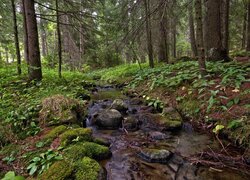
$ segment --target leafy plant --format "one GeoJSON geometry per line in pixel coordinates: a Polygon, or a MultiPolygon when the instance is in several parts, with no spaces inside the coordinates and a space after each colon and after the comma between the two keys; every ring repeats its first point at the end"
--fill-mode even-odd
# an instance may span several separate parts
{"type": "Polygon", "coordinates": [[[217,136],[218,135],[220,131],[221,131],[226,127],[223,125],[216,125],[216,126],[213,130],[213,134],[214,132],[217,136]]]}
{"type": "Polygon", "coordinates": [[[233,130],[237,129],[237,128],[242,126],[242,122],[244,121],[241,120],[234,120],[230,121],[227,127],[228,129],[232,129],[233,130]]]}
{"type": "Polygon", "coordinates": [[[144,97],[146,100],[148,106],[152,106],[153,107],[157,110],[162,111],[162,110],[164,106],[163,102],[158,99],[160,98],[154,99],[155,98],[151,98],[148,96],[144,96],[144,97]]]}
{"type": "Polygon", "coordinates": [[[25,180],[25,178],[21,176],[16,176],[15,173],[16,172],[10,171],[9,172],[8,171],[2,179],[3,180],[25,180]]]}
{"type": "Polygon", "coordinates": [[[38,174],[41,174],[43,171],[48,169],[52,163],[58,160],[62,160],[63,158],[61,154],[58,153],[60,152],[54,152],[53,150],[49,149],[47,152],[43,153],[41,153],[38,157],[34,157],[30,162],[29,166],[27,168],[28,171],[31,176],[38,172],[38,174]]]}
{"type": "Polygon", "coordinates": [[[7,162],[7,164],[10,164],[16,160],[16,159],[13,154],[12,152],[10,156],[7,156],[1,160],[5,161],[3,162],[7,162]]]}

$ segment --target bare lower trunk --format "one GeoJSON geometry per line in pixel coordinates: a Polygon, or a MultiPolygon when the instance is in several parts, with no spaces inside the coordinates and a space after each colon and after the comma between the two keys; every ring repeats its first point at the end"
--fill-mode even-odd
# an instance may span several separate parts
{"type": "Polygon", "coordinates": [[[38,34],[36,17],[35,13],[34,0],[24,0],[25,8],[25,14],[27,26],[28,42],[29,59],[30,69],[29,76],[30,80],[41,80],[42,78],[42,73],[40,56],[39,43],[38,34]]]}
{"type": "Polygon", "coordinates": [[[203,36],[203,32],[202,15],[202,9],[201,0],[195,0],[195,15],[197,26],[196,34],[198,54],[199,58],[199,66],[200,74],[203,76],[205,76],[206,72],[205,55],[204,45],[203,36]]]}
{"type": "Polygon", "coordinates": [[[21,75],[21,58],[19,45],[18,32],[17,24],[16,13],[16,9],[14,0],[11,0],[12,7],[13,17],[13,29],[14,33],[15,45],[16,50],[17,64],[17,69],[18,75],[21,75]]]}
{"type": "MultiPolygon", "coordinates": [[[[166,8],[167,8],[166,5],[161,9],[159,11],[159,30],[160,34],[159,39],[158,56],[159,63],[160,62],[164,62],[168,63],[168,35],[167,31],[168,24],[168,20],[166,8]]],[[[162,1],[163,0],[160,0],[160,4],[162,1]]]]}
{"type": "Polygon", "coordinates": [[[196,43],[195,32],[194,27],[193,12],[193,6],[189,7],[189,22],[190,38],[191,46],[194,58],[195,57],[199,56],[198,55],[196,43]]]}
{"type": "Polygon", "coordinates": [[[245,11],[243,22],[242,37],[242,49],[245,49],[246,47],[246,37],[247,23],[247,8],[245,11]]]}
{"type": "Polygon", "coordinates": [[[22,7],[23,21],[24,37],[24,57],[26,61],[28,68],[28,73],[30,72],[29,57],[28,41],[27,27],[25,8],[25,3],[24,1],[26,0],[22,0],[22,7]]]}
{"type": "Polygon", "coordinates": [[[248,2],[247,7],[247,20],[248,18],[247,23],[247,42],[246,51],[250,51],[250,2],[248,2]]]}
{"type": "Polygon", "coordinates": [[[58,4],[58,0],[56,0],[56,6],[57,12],[56,10],[57,20],[57,27],[58,43],[58,59],[59,57],[58,66],[58,70],[59,76],[61,79],[62,75],[62,55],[61,40],[61,33],[60,28],[59,15],[58,4]]]}
{"type": "Polygon", "coordinates": [[[6,46],[5,51],[6,64],[7,63],[9,63],[9,57],[8,48],[6,46]]]}
{"type": "Polygon", "coordinates": [[[150,0],[144,0],[145,11],[146,21],[146,26],[147,40],[148,52],[149,60],[149,64],[152,69],[154,67],[153,54],[152,38],[151,25],[150,7],[150,0]]]}
{"type": "Polygon", "coordinates": [[[223,48],[222,40],[221,27],[221,9],[220,11],[221,4],[221,0],[209,0],[207,3],[207,7],[208,19],[207,18],[208,27],[207,25],[208,31],[207,35],[208,37],[207,41],[208,49],[208,60],[215,61],[226,60],[227,62],[228,58],[227,53],[227,49],[223,48]]]}
{"type": "Polygon", "coordinates": [[[228,0],[221,0],[222,2],[221,10],[222,16],[221,15],[222,21],[222,27],[221,25],[222,31],[222,44],[223,48],[227,51],[228,54],[229,50],[229,13],[230,1],[228,0]]]}

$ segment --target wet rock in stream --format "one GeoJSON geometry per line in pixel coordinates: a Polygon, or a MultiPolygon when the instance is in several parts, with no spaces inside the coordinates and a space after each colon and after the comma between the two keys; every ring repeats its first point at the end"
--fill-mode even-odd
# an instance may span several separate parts
{"type": "Polygon", "coordinates": [[[112,109],[115,109],[121,112],[126,112],[128,109],[128,105],[121,99],[118,99],[114,100],[111,106],[112,109]]]}
{"type": "Polygon", "coordinates": [[[166,163],[172,154],[170,151],[163,149],[155,149],[143,148],[138,155],[139,157],[148,162],[154,163],[158,162],[159,163],[166,163]]]}
{"type": "Polygon", "coordinates": [[[97,114],[93,122],[93,124],[97,125],[99,128],[104,129],[119,129],[117,128],[121,127],[122,121],[122,116],[120,112],[114,109],[106,109],[104,110],[103,110],[97,114]]]}

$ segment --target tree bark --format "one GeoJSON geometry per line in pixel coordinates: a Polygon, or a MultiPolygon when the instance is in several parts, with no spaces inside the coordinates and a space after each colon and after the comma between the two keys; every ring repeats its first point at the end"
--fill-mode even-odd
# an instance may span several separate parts
{"type": "Polygon", "coordinates": [[[61,35],[60,27],[59,14],[58,4],[58,0],[56,0],[56,8],[57,12],[56,10],[57,22],[57,27],[58,43],[58,56],[59,60],[58,69],[59,76],[61,79],[62,75],[62,54],[61,35]]]}
{"type": "Polygon", "coordinates": [[[19,45],[18,32],[17,24],[16,13],[16,9],[14,0],[11,0],[12,9],[13,15],[13,28],[14,34],[15,46],[16,50],[17,64],[17,69],[18,75],[21,75],[21,60],[20,49],[19,45]]]}
{"type": "Polygon", "coordinates": [[[229,17],[230,1],[228,0],[221,0],[222,2],[221,10],[222,16],[222,27],[221,25],[222,31],[222,44],[223,48],[227,51],[227,55],[229,51],[229,17]]]}
{"type": "Polygon", "coordinates": [[[222,0],[208,0],[207,5],[207,13],[208,17],[207,21],[208,25],[207,27],[208,33],[207,31],[208,40],[207,38],[208,54],[208,60],[215,61],[223,60],[227,61],[228,60],[227,51],[222,45],[221,23],[221,11],[220,9],[222,0]]]}
{"type": "Polygon", "coordinates": [[[243,27],[242,32],[242,49],[244,49],[245,51],[246,45],[246,38],[247,24],[247,17],[248,13],[247,12],[247,8],[245,8],[245,10],[243,22],[243,26],[242,29],[243,27]]]}
{"type": "Polygon", "coordinates": [[[5,55],[7,65],[9,62],[9,57],[8,48],[6,46],[5,51],[5,55]]]}
{"type": "Polygon", "coordinates": [[[151,25],[150,7],[150,0],[144,0],[145,11],[146,21],[146,26],[147,42],[148,51],[149,61],[149,65],[152,69],[154,67],[153,54],[152,38],[151,25]]]}
{"type": "Polygon", "coordinates": [[[196,33],[197,45],[199,60],[199,69],[202,76],[205,76],[206,72],[205,55],[204,47],[203,34],[202,14],[202,7],[201,0],[195,0],[195,15],[197,27],[196,33]]]}
{"type": "MultiPolygon", "coordinates": [[[[168,57],[169,59],[168,50],[168,35],[167,31],[168,25],[168,20],[166,8],[167,8],[166,5],[168,4],[165,4],[165,6],[159,10],[159,30],[160,34],[159,39],[158,56],[158,61],[160,62],[164,62],[168,63],[168,57]]],[[[160,3],[162,3],[162,0],[160,0],[160,3]]]]}
{"type": "Polygon", "coordinates": [[[24,57],[26,61],[28,69],[28,73],[30,72],[29,57],[28,41],[27,26],[26,18],[25,7],[25,3],[24,1],[26,0],[22,0],[22,7],[23,21],[24,37],[24,57]]]}
{"type": "Polygon", "coordinates": [[[250,1],[248,1],[247,4],[247,42],[246,51],[250,51],[250,1]]]}
{"type": "Polygon", "coordinates": [[[189,6],[189,26],[190,36],[190,40],[192,51],[194,57],[197,57],[198,55],[196,41],[195,34],[194,25],[193,10],[193,3],[190,8],[189,6]]]}
{"type": "Polygon", "coordinates": [[[176,50],[176,42],[177,42],[176,38],[177,32],[177,19],[175,11],[176,13],[176,0],[172,0],[172,15],[171,26],[172,42],[172,55],[175,59],[177,55],[176,50]]]}
{"type": "Polygon", "coordinates": [[[27,26],[28,43],[29,59],[30,68],[29,77],[30,80],[41,80],[42,78],[42,72],[40,56],[39,43],[39,42],[36,17],[35,13],[34,0],[24,0],[25,10],[25,14],[27,26]]]}

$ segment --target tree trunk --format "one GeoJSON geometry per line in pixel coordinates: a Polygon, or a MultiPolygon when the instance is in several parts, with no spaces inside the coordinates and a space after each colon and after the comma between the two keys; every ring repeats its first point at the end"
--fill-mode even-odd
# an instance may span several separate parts
{"type": "Polygon", "coordinates": [[[247,24],[247,17],[248,13],[247,12],[247,8],[245,8],[245,10],[243,22],[242,37],[242,49],[244,49],[245,51],[246,45],[246,38],[247,24]]]}
{"type": "Polygon", "coordinates": [[[206,72],[205,55],[204,47],[203,34],[202,14],[202,7],[201,0],[195,0],[195,15],[197,27],[196,33],[197,45],[199,60],[199,69],[202,76],[205,76],[206,72]]]}
{"type": "Polygon", "coordinates": [[[23,21],[24,37],[24,57],[26,61],[28,69],[28,73],[30,72],[29,57],[28,41],[27,26],[26,18],[25,7],[25,3],[24,1],[26,0],[22,0],[22,7],[23,21]]]}
{"type": "Polygon", "coordinates": [[[18,32],[17,24],[16,13],[16,9],[14,0],[11,0],[12,7],[13,17],[13,29],[14,33],[15,45],[16,50],[17,64],[17,69],[18,75],[21,75],[21,60],[20,49],[19,45],[18,32]]]}
{"type": "MultiPolygon", "coordinates": [[[[168,43],[168,35],[167,30],[168,24],[168,20],[166,8],[167,8],[166,5],[168,4],[165,4],[165,6],[159,10],[159,30],[160,34],[159,39],[158,58],[159,63],[160,62],[164,62],[168,63],[168,43]]],[[[162,3],[162,0],[160,0],[160,3],[162,3]]]]}
{"type": "Polygon", "coordinates": [[[223,48],[227,51],[227,55],[229,51],[229,15],[230,1],[228,0],[221,0],[222,2],[221,10],[222,16],[222,27],[221,25],[222,31],[221,29],[222,33],[222,44],[223,48]]]}
{"type": "Polygon", "coordinates": [[[8,48],[6,46],[5,51],[5,55],[7,65],[9,62],[9,57],[8,48]]]}
{"type": "Polygon", "coordinates": [[[176,30],[177,26],[176,23],[177,25],[176,9],[176,0],[172,0],[172,15],[171,26],[172,42],[172,55],[175,59],[176,57],[176,42],[177,28],[176,30]]]}
{"type": "Polygon", "coordinates": [[[207,13],[208,17],[207,21],[208,25],[207,27],[208,33],[207,31],[208,40],[207,38],[208,54],[208,60],[216,61],[223,60],[228,60],[227,51],[227,50],[223,48],[222,43],[221,24],[221,13],[220,9],[221,5],[221,0],[209,0],[207,3],[207,13]]]}
{"type": "Polygon", "coordinates": [[[247,6],[247,19],[248,17],[247,22],[247,42],[246,51],[250,51],[250,1],[248,1],[247,6]]]}
{"type": "Polygon", "coordinates": [[[58,0],[56,0],[56,9],[57,23],[57,27],[58,43],[58,56],[59,60],[58,69],[59,76],[61,79],[62,75],[62,55],[61,40],[61,33],[60,28],[59,15],[58,4],[58,0]]]}
{"type": "Polygon", "coordinates": [[[147,42],[148,51],[149,61],[149,65],[152,69],[154,67],[153,54],[152,38],[151,25],[150,7],[150,0],[144,0],[145,11],[146,21],[146,26],[147,42]]]}
{"type": "Polygon", "coordinates": [[[39,43],[39,42],[36,17],[35,13],[34,0],[24,0],[25,10],[25,14],[27,26],[28,44],[29,59],[30,69],[29,76],[30,80],[41,80],[42,78],[42,73],[40,56],[39,43]]]}
{"type": "Polygon", "coordinates": [[[189,25],[190,35],[190,39],[192,51],[194,57],[197,57],[198,55],[196,43],[195,33],[194,26],[193,11],[193,3],[189,8],[189,25]]]}

